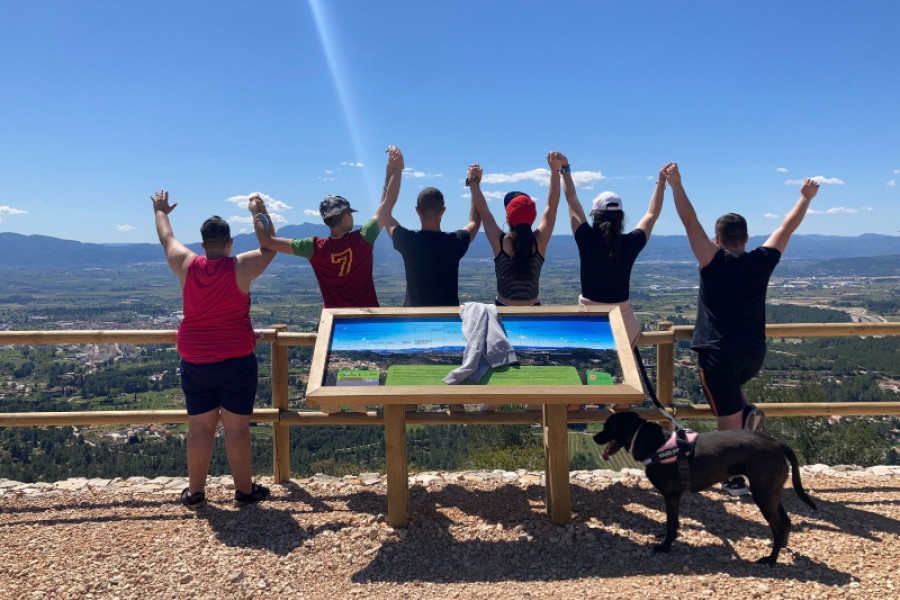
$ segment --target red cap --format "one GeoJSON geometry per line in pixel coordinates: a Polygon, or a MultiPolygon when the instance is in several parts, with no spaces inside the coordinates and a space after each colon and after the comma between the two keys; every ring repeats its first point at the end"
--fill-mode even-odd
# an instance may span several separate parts
{"type": "Polygon", "coordinates": [[[534,201],[529,197],[525,195],[521,195],[512,199],[506,207],[507,220],[512,227],[522,224],[532,225],[536,218],[536,207],[534,201]]]}

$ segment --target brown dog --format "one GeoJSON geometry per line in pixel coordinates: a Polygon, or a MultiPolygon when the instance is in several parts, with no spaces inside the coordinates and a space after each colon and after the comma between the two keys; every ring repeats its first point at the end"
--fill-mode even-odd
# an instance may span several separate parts
{"type": "MultiPolygon", "coordinates": [[[[749,431],[716,431],[697,435],[696,443],[688,460],[689,478],[682,479],[677,462],[666,463],[652,462],[646,468],[647,478],[665,498],[667,521],[665,539],[653,549],[659,552],[667,552],[678,535],[680,497],[688,484],[691,492],[698,492],[721,482],[734,475],[745,475],[748,479],[752,496],[772,530],[774,539],[771,555],[760,558],[757,563],[774,564],[781,549],[787,545],[791,524],[781,499],[788,472],[785,457],[791,466],[793,488],[802,501],[815,510],[815,504],[802,487],[796,455],[789,446],[763,434],[749,431]]],[[[594,436],[594,442],[606,446],[604,453],[605,459],[623,447],[628,448],[635,459],[640,462],[651,459],[672,435],[657,424],[642,419],[635,412],[621,412],[611,416],[606,422],[603,430],[594,436]]]]}

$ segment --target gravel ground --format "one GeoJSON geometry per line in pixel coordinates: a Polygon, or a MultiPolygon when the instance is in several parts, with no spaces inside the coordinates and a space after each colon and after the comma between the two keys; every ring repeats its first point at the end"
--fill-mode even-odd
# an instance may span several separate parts
{"type": "Polygon", "coordinates": [[[412,475],[410,527],[396,530],[385,524],[386,490],[382,476],[372,475],[339,479],[320,476],[272,486],[272,501],[241,509],[233,507],[229,478],[216,479],[208,490],[209,506],[193,514],[176,502],[184,479],[75,480],[35,486],[0,480],[0,599],[199,599],[442,598],[629,598],[649,593],[661,599],[712,598],[900,598],[900,468],[861,468],[803,467],[804,484],[819,506],[818,512],[811,511],[787,488],[783,497],[795,527],[788,547],[773,568],[753,563],[770,550],[770,531],[753,503],[711,490],[682,499],[681,534],[671,554],[655,555],[649,550],[664,521],[663,501],[639,471],[586,471],[572,473],[573,524],[554,526],[546,516],[540,473],[437,473],[412,475]]]}

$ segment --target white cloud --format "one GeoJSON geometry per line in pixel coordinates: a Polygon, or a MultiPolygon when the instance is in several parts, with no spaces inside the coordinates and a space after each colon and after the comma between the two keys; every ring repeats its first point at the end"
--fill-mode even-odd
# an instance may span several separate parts
{"type": "MultiPolygon", "coordinates": [[[[243,208],[247,208],[250,196],[254,195],[258,195],[264,200],[268,213],[277,213],[285,211],[292,210],[292,207],[281,201],[275,199],[265,194],[258,192],[254,192],[248,195],[242,195],[230,197],[226,201],[234,203],[243,208]]],[[[277,218],[275,221],[278,222],[277,218]]]]}
{"type": "Polygon", "coordinates": [[[365,165],[361,162],[351,162],[343,161],[345,162],[341,162],[341,166],[346,166],[350,167],[361,168],[365,165]]]}
{"type": "Polygon", "coordinates": [[[0,215],[5,214],[12,215],[27,214],[27,211],[10,207],[10,206],[5,205],[0,207],[0,215]]]}
{"type": "Polygon", "coordinates": [[[120,232],[126,233],[136,229],[134,226],[129,225],[125,224],[127,225],[116,225],[116,230],[120,232]]]}
{"type": "Polygon", "coordinates": [[[766,213],[764,216],[765,218],[770,219],[779,219],[780,217],[780,215],[772,213],[766,213]]]}
{"type": "MultiPolygon", "coordinates": [[[[250,224],[253,222],[253,217],[249,214],[246,216],[232,216],[227,219],[229,223],[250,224]]],[[[269,212],[269,215],[273,222],[277,224],[283,224],[287,223],[287,219],[281,215],[273,212],[269,212]]]]}
{"type": "Polygon", "coordinates": [[[874,212],[874,207],[867,207],[851,208],[842,206],[840,207],[834,207],[824,210],[809,209],[807,214],[822,215],[849,215],[858,214],[861,212],[874,212]]]}
{"type": "Polygon", "coordinates": [[[483,192],[483,194],[487,200],[502,199],[505,197],[505,192],[499,191],[490,191],[486,192],[483,192]]]}
{"type": "Polygon", "coordinates": [[[775,172],[783,173],[787,173],[788,171],[788,169],[783,167],[779,167],[775,169],[777,171],[775,172]]]}
{"type": "Polygon", "coordinates": [[[333,170],[327,169],[324,170],[325,174],[329,174],[329,175],[333,173],[333,170]]]}
{"type": "MultiPolygon", "coordinates": [[[[812,179],[820,184],[831,185],[844,185],[844,181],[837,178],[827,178],[821,175],[810,178],[812,179]]],[[[802,185],[804,180],[802,179],[790,179],[785,181],[785,185],[802,185]]]]}
{"type": "Polygon", "coordinates": [[[431,174],[409,167],[404,168],[402,173],[404,177],[421,178],[439,178],[443,175],[438,173],[431,174]]]}
{"type": "MultiPolygon", "coordinates": [[[[512,184],[524,181],[530,181],[538,184],[542,186],[547,186],[550,174],[549,168],[539,168],[528,171],[513,173],[487,174],[482,179],[482,183],[495,185],[504,184],[512,184]]],[[[599,181],[606,179],[600,171],[573,171],[572,176],[574,183],[579,187],[586,187],[599,181]]]]}
{"type": "Polygon", "coordinates": [[[891,187],[896,186],[896,180],[892,179],[887,182],[886,181],[886,185],[891,187]]]}
{"type": "Polygon", "coordinates": [[[894,169],[893,172],[895,174],[900,174],[900,169],[894,169]]]}
{"type": "Polygon", "coordinates": [[[308,216],[320,216],[320,212],[318,210],[310,209],[304,209],[303,213],[308,216]]]}

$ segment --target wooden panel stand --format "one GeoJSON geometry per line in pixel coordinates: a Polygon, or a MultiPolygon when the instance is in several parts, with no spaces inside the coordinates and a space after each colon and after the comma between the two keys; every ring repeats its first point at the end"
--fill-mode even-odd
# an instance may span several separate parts
{"type": "Polygon", "coordinates": [[[572,520],[569,481],[568,434],[567,425],[567,405],[551,405],[543,405],[543,431],[545,462],[545,485],[547,501],[547,510],[553,522],[559,525],[569,524],[572,520]]]}
{"type": "Polygon", "coordinates": [[[407,527],[408,520],[409,493],[405,414],[405,405],[387,405],[383,406],[385,438],[387,497],[388,513],[388,524],[393,527],[407,527]]]}
{"type": "MultiPolygon", "coordinates": [[[[272,372],[271,382],[273,407],[280,411],[286,411],[288,407],[288,348],[272,343],[271,350],[272,372]],[[276,373],[281,376],[276,377],[276,373]]],[[[278,422],[273,425],[273,478],[276,483],[283,483],[290,480],[290,466],[289,459],[290,449],[289,438],[290,426],[278,422]]],[[[277,333],[287,330],[287,325],[273,325],[272,327],[277,333]]]]}

